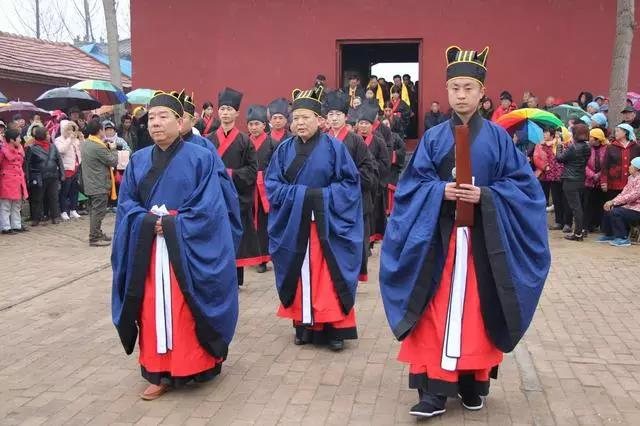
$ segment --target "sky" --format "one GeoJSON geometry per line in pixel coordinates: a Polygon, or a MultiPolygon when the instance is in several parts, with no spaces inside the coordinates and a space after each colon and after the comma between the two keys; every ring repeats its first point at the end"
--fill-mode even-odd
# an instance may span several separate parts
{"type": "MultiPolygon", "coordinates": [[[[40,6],[41,28],[41,38],[56,41],[73,42],[75,37],[85,38],[84,0],[39,0],[40,6]]],[[[35,37],[35,6],[36,0],[0,0],[0,31],[28,36],[35,37]]],[[[106,34],[102,0],[87,0],[89,5],[93,34],[95,41],[106,40],[106,34]]],[[[119,39],[125,39],[130,37],[129,0],[116,0],[119,39]]]]}

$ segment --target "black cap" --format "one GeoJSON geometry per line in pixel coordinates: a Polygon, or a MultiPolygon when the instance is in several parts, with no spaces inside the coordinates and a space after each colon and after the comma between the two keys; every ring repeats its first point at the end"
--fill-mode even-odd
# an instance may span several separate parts
{"type": "Polygon", "coordinates": [[[348,103],[348,96],[344,92],[340,91],[333,91],[327,93],[324,101],[323,108],[327,113],[333,110],[342,112],[346,114],[349,108],[348,103]]]}
{"type": "Polygon", "coordinates": [[[287,119],[289,114],[289,105],[288,101],[284,98],[279,98],[270,102],[267,107],[268,113],[270,117],[276,114],[281,114],[287,119]]]}
{"type": "Polygon", "coordinates": [[[191,96],[187,95],[184,90],[178,94],[178,98],[183,106],[184,112],[193,118],[195,117],[195,109],[196,111],[195,101],[192,92],[191,96]]]}
{"type": "Polygon", "coordinates": [[[262,122],[266,125],[268,120],[267,117],[267,107],[260,105],[254,105],[249,105],[247,112],[247,123],[253,121],[258,121],[262,122]]]}
{"type": "Polygon", "coordinates": [[[319,116],[322,114],[322,105],[319,99],[320,99],[323,90],[322,86],[316,88],[307,90],[294,89],[292,92],[292,112],[298,109],[307,109],[312,111],[319,116]]]}
{"type": "Polygon", "coordinates": [[[324,75],[320,74],[319,73],[316,77],[316,80],[325,81],[326,81],[326,77],[324,75]]]}
{"type": "Polygon", "coordinates": [[[170,93],[165,92],[161,91],[156,91],[154,95],[149,102],[149,110],[155,107],[165,107],[173,111],[178,117],[183,117],[184,111],[182,104],[176,95],[176,92],[170,93]]]}
{"type": "Polygon", "coordinates": [[[372,123],[376,121],[378,114],[378,110],[377,106],[370,103],[363,103],[357,110],[357,120],[359,121],[363,120],[372,123]]]}
{"type": "Polygon", "coordinates": [[[234,89],[226,87],[219,93],[218,98],[218,107],[227,106],[233,107],[237,112],[240,108],[240,106],[243,95],[242,93],[234,89]]]}
{"type": "Polygon", "coordinates": [[[465,77],[475,79],[483,86],[486,76],[486,64],[489,48],[487,47],[481,52],[470,50],[466,51],[457,46],[451,46],[446,51],[447,66],[446,79],[448,81],[455,78],[465,77]]]}
{"type": "Polygon", "coordinates": [[[623,113],[632,112],[636,112],[636,111],[632,106],[628,105],[620,112],[623,113]]]}

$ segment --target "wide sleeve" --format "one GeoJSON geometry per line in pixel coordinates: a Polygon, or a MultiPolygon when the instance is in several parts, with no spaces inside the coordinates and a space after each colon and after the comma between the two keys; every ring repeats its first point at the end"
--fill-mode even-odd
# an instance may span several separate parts
{"type": "Polygon", "coordinates": [[[392,136],[394,143],[394,151],[395,155],[392,155],[392,165],[401,170],[404,166],[406,155],[406,146],[404,140],[400,136],[393,132],[392,136]]]}
{"type": "MultiPolygon", "coordinates": [[[[504,320],[503,325],[498,332],[491,332],[492,338],[498,347],[505,352],[512,350],[526,331],[532,319],[550,267],[550,255],[547,226],[546,201],[541,187],[525,157],[520,155],[508,134],[501,129],[497,135],[499,157],[490,184],[481,188],[481,200],[480,205],[486,250],[504,320]]],[[[490,332],[492,327],[488,325],[490,332]]]]}
{"type": "Polygon", "coordinates": [[[253,145],[249,139],[243,136],[243,142],[244,148],[242,154],[242,164],[239,168],[233,169],[232,173],[233,179],[238,191],[242,193],[255,185],[257,176],[257,157],[255,149],[253,145]]]}
{"type": "Polygon", "coordinates": [[[437,283],[437,276],[430,267],[437,252],[440,239],[437,234],[439,215],[443,199],[446,182],[440,180],[432,149],[435,144],[428,142],[430,132],[426,132],[398,183],[394,198],[394,207],[387,224],[380,255],[380,287],[386,315],[391,328],[397,339],[401,340],[408,334],[422,314],[422,310],[428,299],[430,291],[437,283]]]}
{"type": "Polygon", "coordinates": [[[208,142],[213,148],[212,155],[214,159],[213,166],[218,176],[220,183],[221,193],[227,207],[228,213],[228,217],[231,228],[231,231],[234,243],[234,254],[238,250],[243,231],[237,190],[231,178],[227,172],[225,166],[212,143],[208,142]]]}
{"type": "Polygon", "coordinates": [[[362,191],[371,191],[375,189],[378,181],[378,174],[375,161],[369,150],[360,135],[356,135],[354,136],[357,140],[355,144],[355,153],[354,160],[360,176],[360,183],[362,191]]]}

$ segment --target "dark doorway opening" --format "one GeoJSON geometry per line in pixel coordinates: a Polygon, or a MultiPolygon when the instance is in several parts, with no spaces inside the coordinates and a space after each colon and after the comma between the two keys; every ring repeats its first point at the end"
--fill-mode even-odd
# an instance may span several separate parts
{"type": "Polygon", "coordinates": [[[384,77],[388,83],[393,84],[393,75],[410,74],[414,85],[414,90],[410,93],[412,117],[406,132],[407,139],[414,139],[418,137],[421,110],[420,105],[420,97],[421,40],[403,40],[393,41],[386,40],[382,41],[344,41],[338,42],[338,87],[345,88],[348,84],[348,78],[355,73],[360,77],[361,84],[365,89],[372,73],[379,77],[384,77]]]}

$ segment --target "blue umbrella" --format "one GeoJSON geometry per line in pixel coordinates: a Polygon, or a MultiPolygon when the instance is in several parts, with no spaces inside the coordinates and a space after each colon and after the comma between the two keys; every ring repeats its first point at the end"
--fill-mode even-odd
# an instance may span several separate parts
{"type": "Polygon", "coordinates": [[[543,129],[538,125],[531,120],[527,119],[521,125],[516,128],[515,132],[518,136],[518,139],[521,140],[525,139],[532,143],[537,144],[541,143],[543,140],[543,129]]]}
{"type": "Polygon", "coordinates": [[[0,93],[0,103],[6,103],[8,102],[8,98],[1,92],[0,93]]]}

